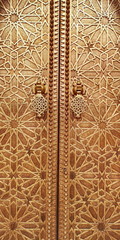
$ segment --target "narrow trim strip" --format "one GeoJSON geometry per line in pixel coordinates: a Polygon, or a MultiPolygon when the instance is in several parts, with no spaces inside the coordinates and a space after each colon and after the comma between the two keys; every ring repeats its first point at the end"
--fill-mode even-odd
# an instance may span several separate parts
{"type": "Polygon", "coordinates": [[[61,59],[60,61],[61,57],[61,0],[59,0],[59,39],[58,37],[59,45],[58,62],[58,138],[57,145],[58,143],[57,159],[57,209],[56,214],[57,212],[56,221],[57,221],[56,226],[56,239],[59,240],[59,196],[60,198],[59,193],[59,174],[60,158],[60,82],[61,72],[60,68],[61,64],[61,59]]]}

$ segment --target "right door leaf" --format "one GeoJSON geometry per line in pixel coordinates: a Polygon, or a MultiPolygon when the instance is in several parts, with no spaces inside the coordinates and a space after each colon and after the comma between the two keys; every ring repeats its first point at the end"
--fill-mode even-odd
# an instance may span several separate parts
{"type": "MultiPolygon", "coordinates": [[[[78,77],[86,90],[86,95],[87,107],[86,111],[81,114],[81,118],[76,118],[71,110],[68,127],[69,133],[68,149],[69,153],[67,170],[61,173],[63,179],[67,179],[67,187],[63,191],[61,186],[62,199],[65,201],[60,205],[61,209],[66,208],[66,215],[61,213],[61,217],[66,223],[66,230],[60,239],[78,240],[82,239],[89,240],[116,240],[120,239],[120,152],[119,148],[120,144],[120,116],[119,112],[120,92],[119,83],[120,69],[120,6],[119,1],[101,0],[88,0],[86,1],[77,0],[71,1],[70,12],[70,59],[69,75],[70,79],[70,87],[76,82],[78,77]]],[[[61,166],[65,166],[63,162],[61,161],[61,166]]],[[[69,101],[72,102],[72,94],[69,101]]],[[[69,95],[71,90],[70,88],[69,95]]]]}

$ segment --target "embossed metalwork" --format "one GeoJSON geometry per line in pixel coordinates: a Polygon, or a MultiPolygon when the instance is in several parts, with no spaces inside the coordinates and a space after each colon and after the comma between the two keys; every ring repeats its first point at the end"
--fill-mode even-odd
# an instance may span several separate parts
{"type": "Polygon", "coordinates": [[[45,112],[47,109],[47,101],[41,93],[40,93],[36,94],[36,95],[33,101],[32,100],[32,104],[31,107],[33,111],[37,114],[37,117],[41,117],[45,112]]]}
{"type": "Polygon", "coordinates": [[[0,142],[0,213],[0,239],[19,240],[35,240],[42,239],[47,240],[56,239],[56,188],[57,136],[57,85],[58,43],[58,21],[59,17],[58,10],[58,1],[40,0],[0,0],[0,93],[0,142]],[[33,88],[42,70],[42,77],[45,81],[48,87],[49,91],[45,97],[48,103],[48,112],[39,120],[31,109],[31,101],[34,97],[33,88]]]}
{"type": "Polygon", "coordinates": [[[61,138],[63,135],[63,141],[61,141],[60,180],[60,224],[59,239],[62,240],[112,240],[116,240],[120,239],[120,225],[119,221],[120,201],[119,195],[120,189],[119,178],[120,180],[120,156],[119,152],[120,142],[119,138],[120,134],[120,124],[119,103],[118,99],[120,88],[119,82],[120,72],[120,65],[119,60],[120,54],[119,47],[120,17],[120,8],[119,1],[113,0],[82,0],[74,0],[69,3],[65,0],[62,4],[62,14],[61,25],[63,26],[66,18],[66,25],[71,25],[66,31],[62,26],[61,33],[62,44],[70,33],[70,40],[66,42],[66,47],[62,53],[66,71],[64,77],[64,71],[62,72],[63,80],[61,83],[62,94],[61,95],[62,102],[61,107],[61,138]],[[69,109],[73,97],[71,93],[71,87],[76,79],[77,73],[87,92],[85,98],[89,105],[85,112],[81,115],[81,120],[74,118],[72,113],[70,116],[68,110],[63,121],[63,113],[66,106],[69,109]],[[68,59],[66,56],[66,50],[70,49],[68,59]],[[64,95],[65,84],[67,91],[64,95]],[[71,80],[65,81],[68,77],[71,80]]]}
{"type": "Polygon", "coordinates": [[[119,65],[120,49],[119,33],[120,29],[120,19],[119,14],[120,10],[119,1],[115,0],[61,0],[61,25],[60,48],[58,43],[59,7],[59,0],[48,0],[0,0],[1,25],[0,32],[0,57],[0,84],[1,102],[0,109],[1,119],[0,124],[1,128],[0,133],[1,142],[0,171],[0,240],[40,240],[52,240],[56,239],[65,240],[120,240],[120,234],[119,214],[120,208],[119,194],[120,186],[119,181],[120,173],[119,168],[120,160],[119,147],[120,143],[119,136],[119,83],[120,69],[119,65]],[[36,119],[35,115],[30,108],[31,100],[34,95],[31,91],[42,68],[43,78],[47,78],[48,92],[46,98],[48,102],[48,114],[44,114],[43,119],[36,119]],[[81,120],[74,118],[70,111],[70,104],[73,97],[70,90],[77,73],[80,77],[81,81],[87,90],[86,100],[89,104],[89,108],[81,115],[81,120]],[[59,147],[59,192],[59,236],[56,235],[56,191],[58,144],[58,117],[60,122],[59,147]],[[58,55],[60,49],[60,117],[58,114],[58,55]]]}
{"type": "Polygon", "coordinates": [[[68,173],[69,167],[69,161],[68,163],[70,151],[69,150],[70,133],[69,129],[70,109],[69,102],[70,104],[70,90],[69,69],[69,44],[70,38],[69,33],[70,23],[69,19],[70,15],[70,0],[61,0],[61,43],[60,41],[61,46],[60,59],[61,59],[60,64],[60,73],[61,71],[60,80],[60,137],[59,146],[60,150],[59,155],[60,153],[59,172],[59,234],[58,239],[62,240],[63,239],[69,239],[69,231],[68,227],[69,209],[68,201],[69,197],[69,177],[68,173]]]}
{"type": "Polygon", "coordinates": [[[79,118],[80,118],[82,113],[85,112],[86,108],[87,108],[87,104],[83,96],[79,94],[78,94],[72,99],[71,104],[71,109],[76,117],[79,118]]]}
{"type": "Polygon", "coordinates": [[[73,112],[75,117],[80,118],[82,113],[85,112],[86,108],[87,110],[87,103],[84,97],[85,94],[82,83],[81,83],[79,79],[76,84],[74,82],[73,85],[73,95],[75,95],[71,101],[71,109],[73,112]]]}
{"type": "Polygon", "coordinates": [[[46,90],[46,86],[45,82],[42,82],[41,78],[40,78],[35,85],[35,96],[33,100],[32,99],[31,109],[36,113],[37,117],[42,117],[45,112],[46,111],[48,106],[47,101],[43,95],[44,93],[45,95],[46,90]]]}

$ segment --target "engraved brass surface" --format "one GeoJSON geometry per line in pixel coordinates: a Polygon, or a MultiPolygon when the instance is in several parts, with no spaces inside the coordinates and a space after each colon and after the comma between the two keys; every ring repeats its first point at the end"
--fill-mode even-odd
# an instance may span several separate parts
{"type": "Polygon", "coordinates": [[[81,114],[87,109],[87,103],[84,96],[85,94],[85,92],[82,84],[80,80],[79,80],[75,83],[77,84],[73,83],[73,99],[71,101],[71,109],[73,113],[76,118],[81,118],[81,114]]]}
{"type": "Polygon", "coordinates": [[[119,104],[120,86],[120,6],[119,0],[77,0],[69,1],[62,1],[61,8],[62,13],[61,22],[65,27],[61,29],[61,62],[61,69],[63,69],[61,79],[61,131],[60,135],[65,140],[61,140],[60,177],[60,211],[59,224],[60,228],[59,235],[59,240],[116,240],[120,239],[120,223],[119,219],[120,205],[120,108],[119,104]],[[71,93],[71,86],[73,86],[73,82],[77,82],[77,75],[79,75],[81,81],[87,92],[85,97],[89,106],[81,115],[81,119],[75,117],[69,111],[71,102],[74,96],[71,93]],[[66,39],[65,47],[63,50],[63,45],[64,39],[66,39]],[[63,117],[64,111],[66,116],[63,117]],[[65,67],[62,66],[65,62],[65,67]]]}
{"type": "MultiPolygon", "coordinates": [[[[0,148],[0,240],[102,240],[120,240],[120,223],[119,219],[120,205],[120,124],[119,105],[120,47],[120,5],[118,0],[36,0],[0,0],[0,101],[0,139],[1,143],[0,148]],[[42,90],[40,85],[36,87],[35,93],[32,91],[41,72],[48,87],[46,97],[48,107],[47,111],[42,118],[37,118],[31,110],[31,99],[42,90]],[[81,114],[81,119],[74,117],[70,110],[72,99],[78,95],[84,98],[90,106],[81,114]],[[84,96],[83,88],[76,89],[75,85],[71,95],[71,88],[78,75],[87,92],[84,96]],[[59,89],[59,102],[60,108],[58,112],[58,93],[59,89]],[[60,82],[58,90],[58,78],[60,82]],[[58,61],[60,64],[58,72],[58,61]]],[[[39,94],[45,94],[44,90],[39,94]]]]}
{"type": "Polygon", "coordinates": [[[41,79],[42,78],[38,79],[37,83],[35,83],[35,96],[33,100],[32,99],[31,109],[36,113],[37,117],[42,117],[47,109],[48,107],[47,101],[44,96],[43,94],[45,94],[46,90],[46,83],[41,81],[43,80],[41,79]]]}
{"type": "MultiPolygon", "coordinates": [[[[57,82],[58,46],[58,21],[59,17],[58,8],[58,1],[41,0],[0,0],[0,92],[0,240],[47,240],[56,239],[56,173],[57,151],[57,82]],[[38,109],[43,105],[45,110],[47,100],[48,110],[41,118],[36,118],[36,114],[31,110],[31,101],[34,97],[33,89],[42,71],[42,78],[48,87],[49,91],[46,95],[46,100],[41,95],[38,101],[38,109]],[[50,94],[54,95],[54,102],[50,95],[50,94]],[[53,50],[53,41],[54,44],[55,56],[53,50]],[[53,70],[53,63],[55,68],[53,70]]],[[[44,94],[44,85],[40,94],[44,94]]],[[[38,86],[35,92],[38,92],[38,86]]]]}

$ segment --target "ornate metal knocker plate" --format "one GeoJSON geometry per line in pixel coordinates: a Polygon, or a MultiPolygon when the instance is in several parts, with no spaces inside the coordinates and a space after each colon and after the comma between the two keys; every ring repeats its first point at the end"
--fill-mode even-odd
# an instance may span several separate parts
{"type": "Polygon", "coordinates": [[[32,102],[31,106],[32,110],[36,113],[37,117],[42,117],[47,109],[47,101],[43,95],[45,92],[45,84],[44,82],[43,84],[41,80],[37,80],[39,81],[35,84],[35,96],[32,102]]]}
{"type": "Polygon", "coordinates": [[[85,94],[84,89],[83,91],[83,86],[79,80],[76,85],[74,83],[73,86],[73,94],[74,96],[71,102],[71,109],[74,114],[76,118],[80,118],[82,113],[85,112],[85,111],[87,107],[87,103],[84,96],[85,94]]]}

